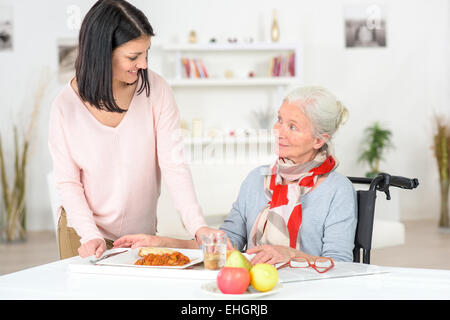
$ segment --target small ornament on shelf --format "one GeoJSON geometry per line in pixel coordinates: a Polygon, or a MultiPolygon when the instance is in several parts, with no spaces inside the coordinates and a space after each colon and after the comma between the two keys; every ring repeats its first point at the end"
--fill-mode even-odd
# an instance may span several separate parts
{"type": "Polygon", "coordinates": [[[224,77],[228,79],[233,78],[234,74],[231,70],[226,70],[224,76],[226,76],[224,77]]]}
{"type": "Polygon", "coordinates": [[[212,127],[207,129],[207,137],[210,138],[215,138],[219,136],[220,132],[221,131],[217,128],[212,127]]]}
{"type": "Polygon", "coordinates": [[[188,126],[186,121],[182,119],[180,121],[180,128],[183,130],[188,130],[188,126]]]}
{"type": "Polygon", "coordinates": [[[271,30],[271,38],[273,42],[279,42],[280,32],[276,15],[276,11],[274,8],[273,13],[273,18],[271,30]]]}
{"type": "Polygon", "coordinates": [[[180,126],[181,134],[183,138],[189,136],[190,132],[189,131],[188,125],[186,121],[181,119],[180,122],[180,126]]]}
{"type": "Polygon", "coordinates": [[[192,137],[198,137],[196,138],[202,137],[203,133],[203,124],[202,119],[196,118],[194,119],[192,119],[192,137]]]}
{"type": "Polygon", "coordinates": [[[190,30],[189,37],[189,43],[193,44],[197,43],[197,35],[195,31],[193,29],[191,32],[190,30]]]}

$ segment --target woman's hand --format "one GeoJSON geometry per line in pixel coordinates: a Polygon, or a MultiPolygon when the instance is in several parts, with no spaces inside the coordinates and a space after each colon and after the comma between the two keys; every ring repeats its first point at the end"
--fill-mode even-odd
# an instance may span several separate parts
{"type": "MultiPolygon", "coordinates": [[[[222,230],[220,230],[208,227],[205,226],[198,229],[195,235],[195,238],[199,246],[202,242],[201,240],[201,236],[204,235],[206,236],[212,234],[224,234],[226,233],[222,230]]],[[[230,240],[227,237],[227,250],[234,250],[234,248],[230,240]]]]}
{"type": "Polygon", "coordinates": [[[143,234],[134,234],[132,235],[125,235],[114,241],[114,248],[127,248],[129,247],[133,249],[139,247],[144,247],[148,246],[155,247],[162,247],[167,245],[164,240],[165,238],[153,235],[143,234]]]}
{"type": "Polygon", "coordinates": [[[265,263],[275,265],[275,264],[288,262],[291,258],[295,256],[295,250],[289,247],[284,246],[272,245],[261,245],[263,246],[258,246],[251,248],[246,251],[247,254],[257,254],[251,259],[251,263],[254,265],[258,263],[265,263]]]}
{"type": "Polygon", "coordinates": [[[94,255],[98,258],[102,255],[105,250],[106,252],[106,244],[104,239],[102,239],[96,238],[98,239],[94,239],[90,240],[79,247],[78,250],[80,257],[85,258],[94,255]]]}

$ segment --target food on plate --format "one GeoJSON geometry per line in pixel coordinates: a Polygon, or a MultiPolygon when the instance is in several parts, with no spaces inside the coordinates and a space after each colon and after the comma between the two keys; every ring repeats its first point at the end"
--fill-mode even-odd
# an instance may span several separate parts
{"type": "Polygon", "coordinates": [[[278,272],[276,268],[272,265],[264,263],[260,263],[253,266],[250,271],[250,283],[255,289],[259,291],[264,292],[271,290],[277,284],[278,280],[278,272]]]}
{"type": "Polygon", "coordinates": [[[142,257],[149,254],[171,254],[178,251],[168,248],[150,247],[143,247],[139,249],[138,255],[142,257]]]}
{"type": "Polygon", "coordinates": [[[142,257],[135,262],[135,265],[154,266],[182,266],[186,264],[190,263],[190,259],[183,254],[175,250],[163,248],[141,248],[138,255],[142,257]],[[153,250],[155,249],[162,249],[160,250],[153,250]]]}
{"type": "Polygon", "coordinates": [[[219,272],[216,279],[217,286],[222,293],[227,294],[240,294],[244,293],[247,289],[250,283],[250,276],[249,272],[246,268],[236,267],[223,267],[219,272]]]}
{"type": "Polygon", "coordinates": [[[239,267],[246,268],[249,272],[252,267],[252,265],[250,261],[238,250],[233,250],[229,255],[226,261],[225,266],[228,267],[239,267]]]}

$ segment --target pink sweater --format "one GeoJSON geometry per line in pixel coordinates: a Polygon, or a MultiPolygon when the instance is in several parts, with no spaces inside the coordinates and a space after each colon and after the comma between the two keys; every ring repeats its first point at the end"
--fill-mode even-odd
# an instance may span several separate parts
{"type": "Polygon", "coordinates": [[[50,115],[49,138],[49,148],[53,160],[55,181],[62,204],[67,214],[68,226],[73,227],[81,238],[81,244],[98,237],[114,240],[126,234],[140,233],[155,234],[157,230],[157,201],[160,195],[161,173],[174,202],[174,206],[180,214],[189,233],[194,235],[198,228],[207,225],[195,195],[191,173],[184,159],[183,143],[179,128],[179,113],[170,86],[157,74],[149,70],[150,96],[146,96],[145,90],[139,95],[135,94],[126,114],[118,126],[114,128],[101,124],[89,111],[69,83],[63,89],[53,102],[50,115]]]}

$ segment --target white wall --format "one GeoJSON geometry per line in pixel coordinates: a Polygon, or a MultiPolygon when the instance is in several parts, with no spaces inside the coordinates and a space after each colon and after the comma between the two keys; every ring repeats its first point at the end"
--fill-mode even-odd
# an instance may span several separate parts
{"type": "MultiPolygon", "coordinates": [[[[381,170],[394,174],[418,178],[420,182],[419,190],[397,192],[401,219],[437,218],[439,213],[438,179],[435,161],[430,147],[432,143],[432,116],[434,110],[449,110],[449,18],[450,10],[446,0],[414,0],[376,1],[387,9],[387,47],[372,49],[344,49],[343,5],[362,1],[290,1],[246,0],[210,1],[205,0],[185,1],[178,0],[148,1],[132,1],[146,13],[157,34],[153,41],[154,46],[175,41],[184,42],[192,28],[196,30],[201,42],[213,37],[219,38],[252,36],[259,41],[268,40],[272,10],[276,4],[281,32],[281,42],[301,42],[304,52],[304,79],[306,84],[319,84],[327,87],[340,97],[350,111],[350,119],[336,137],[336,150],[341,172],[347,175],[363,175],[366,169],[356,162],[359,139],[364,128],[375,120],[379,120],[393,131],[393,141],[396,149],[388,154],[381,170]]],[[[0,51],[0,131],[4,141],[11,141],[11,127],[13,122],[23,123],[31,111],[34,91],[42,66],[48,66],[57,73],[57,39],[77,37],[77,31],[67,28],[67,7],[76,3],[84,15],[95,1],[0,0],[0,5],[12,5],[14,9],[14,48],[12,52],[0,51]]],[[[43,103],[36,136],[30,157],[28,199],[28,228],[33,231],[53,228],[45,175],[52,167],[46,141],[50,103],[62,86],[53,79],[43,103]]],[[[247,123],[242,110],[249,106],[253,107],[261,96],[257,91],[248,95],[218,91],[215,103],[201,96],[190,97],[177,90],[176,94],[182,117],[188,118],[200,110],[208,110],[207,120],[214,124],[243,126],[247,123]],[[219,102],[225,99],[232,101],[236,97],[236,107],[228,110],[225,117],[219,102]],[[198,102],[208,105],[208,109],[203,109],[198,102]]],[[[223,208],[235,198],[241,181],[247,172],[246,168],[238,168],[234,175],[223,175],[225,187],[212,182],[193,166],[194,181],[201,205],[208,211],[214,207],[210,196],[228,190],[221,200],[223,208]]],[[[150,54],[150,67],[163,72],[163,58],[156,48],[150,54]]],[[[170,199],[163,193],[165,210],[170,210],[170,199]]],[[[4,142],[6,148],[11,149],[11,143],[4,142]]]]}

